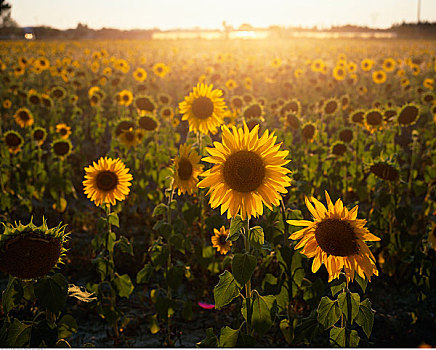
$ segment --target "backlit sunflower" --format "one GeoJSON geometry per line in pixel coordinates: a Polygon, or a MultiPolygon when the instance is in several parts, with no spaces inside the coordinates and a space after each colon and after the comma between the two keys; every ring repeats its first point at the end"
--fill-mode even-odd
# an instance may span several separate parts
{"type": "Polygon", "coordinates": [[[26,127],[30,126],[34,123],[34,119],[32,114],[29,109],[23,107],[17,110],[14,116],[15,120],[19,126],[23,128],[26,127]]]}
{"type": "Polygon", "coordinates": [[[147,73],[143,68],[139,67],[133,72],[133,76],[136,81],[141,82],[147,79],[147,73]]]}
{"type": "Polygon", "coordinates": [[[63,158],[67,156],[71,153],[72,147],[72,145],[69,139],[59,139],[54,141],[52,145],[52,149],[55,155],[59,157],[63,158]]]}
{"type": "Polygon", "coordinates": [[[11,154],[15,154],[19,152],[24,142],[22,136],[18,133],[15,131],[11,130],[4,132],[3,139],[8,149],[11,154]]]}
{"type": "Polygon", "coordinates": [[[170,71],[170,69],[166,64],[162,63],[157,63],[153,66],[153,70],[154,74],[155,74],[161,78],[164,78],[166,74],[170,71]]]}
{"type": "Polygon", "coordinates": [[[301,130],[301,134],[305,142],[313,142],[316,132],[316,128],[314,124],[309,122],[303,126],[301,130]]]}
{"type": "Polygon", "coordinates": [[[344,268],[347,282],[353,281],[355,272],[365,280],[365,276],[370,281],[373,274],[378,275],[378,271],[375,265],[375,258],[364,241],[377,241],[381,239],[371,234],[365,226],[367,220],[357,219],[358,205],[349,211],[339,198],[334,205],[326,191],[327,209],[321,202],[314,198],[305,198],[306,205],[315,221],[301,220],[287,220],[289,224],[296,226],[306,227],[290,235],[290,239],[300,240],[295,249],[304,248],[300,251],[309,258],[313,257],[312,272],[317,272],[323,262],[329,274],[329,282],[338,277],[344,268]]]}
{"type": "Polygon", "coordinates": [[[381,84],[385,82],[387,78],[386,74],[384,71],[380,70],[373,72],[372,77],[373,82],[377,84],[381,84]]]}
{"type": "Polygon", "coordinates": [[[226,126],[222,126],[222,143],[214,142],[214,148],[206,148],[210,156],[202,159],[215,165],[200,175],[205,177],[197,186],[203,188],[210,187],[207,194],[210,194],[210,206],[215,208],[221,205],[221,215],[227,210],[227,217],[232,218],[239,213],[243,219],[263,214],[263,203],[270,209],[280,204],[281,194],[287,193],[286,187],[290,186],[291,179],[286,175],[291,171],[284,167],[289,161],[285,159],[289,151],[279,151],[281,144],[275,144],[277,137],[266,129],[262,137],[258,136],[259,124],[250,131],[245,123],[243,128],[232,127],[232,132],[226,126]]]}
{"type": "Polygon", "coordinates": [[[344,68],[340,66],[336,66],[333,70],[333,76],[335,80],[340,81],[345,79],[347,73],[345,69],[344,68]]]}
{"type": "Polygon", "coordinates": [[[368,71],[372,69],[374,63],[373,60],[366,58],[361,61],[361,69],[364,71],[368,71]]]}
{"type": "Polygon", "coordinates": [[[198,176],[202,171],[203,166],[199,162],[201,157],[196,151],[191,149],[191,145],[182,144],[184,145],[180,145],[179,155],[175,157],[174,161],[173,178],[173,188],[178,190],[178,196],[186,192],[191,195],[197,190],[198,176]]]}
{"type": "Polygon", "coordinates": [[[158,121],[153,115],[149,114],[150,115],[145,115],[139,118],[138,123],[139,127],[145,130],[150,131],[156,130],[159,126],[159,122],[158,121]]]}
{"type": "Polygon", "coordinates": [[[370,109],[372,110],[367,111],[365,115],[365,125],[367,129],[371,132],[373,132],[382,128],[383,124],[383,115],[380,110],[374,109],[370,109]]]}
{"type": "Polygon", "coordinates": [[[218,232],[218,230],[214,228],[214,234],[211,238],[212,246],[217,249],[218,252],[223,255],[227,254],[230,250],[232,245],[232,241],[226,241],[227,238],[230,230],[226,230],[224,226],[222,226],[218,232]]]}
{"type": "Polygon", "coordinates": [[[395,70],[396,66],[396,61],[392,58],[387,58],[383,61],[382,68],[387,72],[391,72],[395,70]]]}
{"type": "Polygon", "coordinates": [[[226,106],[222,96],[222,91],[218,89],[212,90],[214,85],[197,84],[185,99],[179,103],[179,112],[183,115],[181,120],[188,120],[189,124],[189,131],[200,132],[207,135],[210,131],[214,135],[216,132],[216,128],[222,124],[225,116],[226,106]]]}
{"type": "Polygon", "coordinates": [[[44,142],[47,136],[47,133],[45,129],[41,127],[37,127],[33,129],[32,134],[32,138],[37,145],[38,146],[40,147],[44,142]]]}
{"type": "Polygon", "coordinates": [[[63,139],[68,139],[71,134],[71,127],[67,126],[65,123],[60,123],[56,125],[56,131],[60,136],[63,139]]]}
{"type": "Polygon", "coordinates": [[[132,92],[126,89],[124,89],[118,93],[116,98],[118,103],[119,104],[123,106],[128,106],[132,103],[133,99],[133,95],[132,92]]]}
{"type": "Polygon", "coordinates": [[[397,120],[399,125],[402,126],[414,125],[419,117],[420,113],[420,110],[418,106],[414,104],[407,104],[401,108],[399,112],[397,120]]]}
{"type": "Polygon", "coordinates": [[[99,160],[88,167],[85,167],[85,179],[83,182],[84,188],[84,192],[90,200],[94,202],[96,206],[103,204],[109,205],[110,204],[115,205],[117,200],[121,201],[124,200],[130,191],[129,187],[133,178],[131,174],[129,174],[129,170],[119,158],[114,160],[112,158],[102,157],[99,160]]]}

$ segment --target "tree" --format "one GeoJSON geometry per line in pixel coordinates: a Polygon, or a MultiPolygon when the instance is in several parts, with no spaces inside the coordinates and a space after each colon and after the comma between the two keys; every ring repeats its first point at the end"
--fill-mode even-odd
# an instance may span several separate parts
{"type": "Polygon", "coordinates": [[[0,14],[1,26],[3,27],[7,27],[16,26],[16,22],[11,18],[11,10],[12,6],[4,0],[0,0],[0,14]]]}

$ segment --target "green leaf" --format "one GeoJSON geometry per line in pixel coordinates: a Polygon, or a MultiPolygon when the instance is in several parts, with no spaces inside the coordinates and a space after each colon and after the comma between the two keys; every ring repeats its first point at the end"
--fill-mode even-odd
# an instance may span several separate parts
{"type": "Polygon", "coordinates": [[[332,326],[340,319],[341,313],[339,308],[336,302],[325,296],[320,299],[321,300],[317,310],[318,315],[317,318],[319,323],[326,329],[330,328],[332,326]]]}
{"type": "Polygon", "coordinates": [[[56,313],[62,310],[66,302],[68,294],[68,284],[64,276],[60,273],[56,273],[55,275],[42,278],[34,285],[34,289],[36,298],[38,299],[42,306],[48,309],[52,312],[56,313]]]}
{"type": "Polygon", "coordinates": [[[119,227],[119,218],[117,214],[115,213],[111,213],[108,218],[108,223],[114,226],[119,227]]]}
{"type": "Polygon", "coordinates": [[[76,321],[73,316],[67,314],[62,317],[58,323],[58,339],[67,338],[72,335],[72,334],[77,332],[78,328],[77,322],[76,321]]]}
{"type": "Polygon", "coordinates": [[[255,338],[253,336],[245,334],[241,332],[238,337],[236,345],[236,347],[241,348],[254,348],[256,344],[255,338]]]}
{"type": "Polygon", "coordinates": [[[330,343],[335,347],[345,347],[345,343],[346,343],[345,339],[346,335],[346,331],[345,328],[343,328],[333,327],[330,331],[330,343]]]}
{"type": "Polygon", "coordinates": [[[136,279],[136,283],[140,284],[143,283],[147,283],[150,279],[151,276],[154,269],[152,265],[148,263],[137,273],[136,279]]]}
{"type": "Polygon", "coordinates": [[[24,291],[20,280],[11,276],[8,284],[2,295],[2,299],[3,311],[7,313],[19,305],[21,300],[24,295],[24,291]]]}
{"type": "Polygon", "coordinates": [[[120,250],[120,252],[128,254],[132,256],[134,255],[133,252],[133,247],[129,240],[125,237],[124,236],[120,236],[120,239],[114,242],[114,249],[116,248],[120,250]]]}
{"type": "Polygon", "coordinates": [[[257,264],[257,260],[255,256],[246,253],[244,254],[235,254],[232,263],[232,271],[233,275],[237,282],[241,285],[245,285],[250,279],[255,269],[257,264]]]}
{"type": "Polygon", "coordinates": [[[344,274],[342,272],[339,276],[339,278],[335,279],[330,283],[330,287],[332,294],[333,297],[339,292],[343,290],[346,286],[346,278],[344,274]]]}
{"type": "Polygon", "coordinates": [[[235,347],[237,342],[239,333],[239,329],[235,330],[227,326],[223,328],[222,327],[219,342],[219,347],[235,347]]]}
{"type": "Polygon", "coordinates": [[[169,239],[171,236],[173,232],[173,226],[171,225],[167,222],[163,220],[159,220],[153,227],[153,229],[157,231],[160,234],[167,239],[169,239]]]}
{"type": "Polygon", "coordinates": [[[176,290],[181,284],[183,280],[184,273],[184,269],[180,267],[171,267],[168,271],[166,275],[166,280],[168,285],[174,290],[176,290]]]}
{"type": "Polygon", "coordinates": [[[372,331],[373,324],[374,322],[374,316],[375,312],[371,307],[371,303],[368,298],[364,300],[364,301],[360,303],[359,310],[359,312],[356,319],[356,323],[362,328],[368,338],[369,338],[372,331]]]}
{"type": "Polygon", "coordinates": [[[117,291],[119,296],[128,298],[133,291],[134,287],[129,276],[130,275],[125,274],[120,276],[118,273],[115,273],[115,276],[113,280],[114,286],[117,291]]]}
{"type": "Polygon", "coordinates": [[[239,238],[241,229],[243,228],[246,222],[242,219],[240,215],[238,215],[233,218],[232,218],[228,235],[227,240],[231,241],[235,241],[239,238]]]}
{"type": "Polygon", "coordinates": [[[251,324],[254,329],[260,334],[264,334],[272,325],[271,310],[273,306],[275,300],[275,296],[271,295],[266,296],[262,296],[255,291],[253,291],[256,296],[253,302],[252,307],[252,313],[251,324]]]}
{"type": "Polygon", "coordinates": [[[259,226],[256,226],[250,229],[250,242],[255,248],[260,249],[261,249],[265,242],[264,237],[264,233],[263,228],[259,226]]]}
{"type": "Polygon", "coordinates": [[[26,324],[22,323],[16,319],[14,319],[13,323],[8,327],[7,343],[9,347],[28,347],[29,345],[31,333],[31,326],[26,324]]]}
{"type": "Polygon", "coordinates": [[[355,280],[359,285],[364,293],[365,293],[367,287],[368,281],[366,278],[364,279],[356,273],[354,278],[355,280]]]}
{"type": "Polygon", "coordinates": [[[152,217],[155,217],[159,215],[163,215],[167,214],[168,208],[168,206],[163,203],[159,203],[154,209],[152,215],[152,217]]]}
{"type": "Polygon", "coordinates": [[[339,293],[338,299],[337,297],[339,307],[341,311],[349,322],[352,323],[353,321],[357,316],[359,311],[360,300],[360,296],[358,293],[344,292],[340,294],[339,293]],[[349,319],[350,317],[351,315],[351,319],[349,319]]]}
{"type": "Polygon", "coordinates": [[[213,331],[213,328],[207,328],[206,331],[206,338],[204,339],[200,342],[196,343],[196,347],[201,348],[213,348],[217,347],[218,343],[218,340],[216,336],[213,331]]]}
{"type": "Polygon", "coordinates": [[[235,298],[240,294],[240,290],[234,277],[230,272],[226,270],[219,277],[219,283],[215,286],[214,291],[215,308],[218,309],[228,304],[235,298]]]}

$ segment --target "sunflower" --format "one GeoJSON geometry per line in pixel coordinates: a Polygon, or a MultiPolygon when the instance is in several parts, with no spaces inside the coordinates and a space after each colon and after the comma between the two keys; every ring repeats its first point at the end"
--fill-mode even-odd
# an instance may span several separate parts
{"type": "Polygon", "coordinates": [[[216,131],[216,128],[223,123],[226,107],[224,100],[221,98],[222,92],[218,89],[212,90],[214,85],[197,84],[185,99],[179,103],[179,110],[182,115],[183,113],[182,120],[188,120],[189,124],[189,131],[199,132],[206,134],[210,132],[215,135],[216,131]]]}
{"type": "Polygon", "coordinates": [[[272,206],[279,206],[281,197],[280,193],[287,193],[286,187],[290,186],[291,179],[286,175],[291,171],[283,167],[290,161],[285,159],[289,151],[279,151],[281,144],[275,144],[276,138],[273,133],[269,134],[268,130],[259,138],[258,134],[259,124],[250,131],[244,121],[244,128],[232,127],[232,133],[226,126],[222,126],[222,143],[214,142],[215,148],[206,148],[210,156],[202,159],[215,165],[200,175],[205,177],[197,186],[201,188],[210,187],[207,194],[211,194],[210,201],[211,207],[215,208],[221,205],[221,215],[227,210],[227,217],[231,218],[240,213],[243,219],[263,214],[263,203],[272,211],[272,206]]]}
{"type": "Polygon", "coordinates": [[[59,226],[49,229],[44,219],[41,226],[34,225],[32,221],[27,225],[18,224],[12,225],[5,225],[5,230],[0,236],[0,270],[14,277],[27,280],[45,276],[54,268],[61,263],[66,250],[64,247],[69,234],[65,234],[65,226],[57,225],[59,226]]]}
{"type": "Polygon", "coordinates": [[[346,71],[343,67],[339,66],[336,66],[333,70],[333,76],[335,80],[340,81],[345,79],[346,75],[346,71]]]}
{"type": "Polygon", "coordinates": [[[70,140],[66,139],[59,139],[54,141],[52,145],[52,149],[55,155],[62,158],[67,156],[71,153],[72,147],[70,140]]]}
{"type": "Polygon", "coordinates": [[[130,105],[132,103],[133,99],[133,93],[130,91],[126,89],[124,89],[117,94],[117,101],[119,105],[126,106],[126,107],[130,105]]]}
{"type": "Polygon", "coordinates": [[[175,157],[174,161],[173,178],[173,188],[178,190],[178,196],[186,192],[191,195],[197,190],[198,176],[202,171],[203,166],[199,162],[201,157],[196,151],[191,149],[191,145],[182,144],[184,145],[180,145],[179,155],[175,157]]]}
{"type": "Polygon", "coordinates": [[[313,257],[312,272],[317,272],[323,262],[329,274],[329,282],[338,277],[344,267],[347,282],[353,281],[355,272],[365,280],[366,276],[370,282],[372,274],[378,275],[378,271],[375,265],[375,258],[364,241],[377,241],[381,239],[370,233],[365,226],[367,220],[357,219],[358,205],[349,211],[339,198],[334,205],[326,191],[327,210],[316,198],[305,198],[306,206],[313,216],[314,221],[302,220],[287,220],[289,224],[296,226],[304,226],[305,228],[291,234],[289,238],[295,240],[301,240],[294,249],[304,248],[300,251],[309,258],[313,257]]]}
{"type": "Polygon", "coordinates": [[[331,153],[336,156],[343,156],[347,150],[346,144],[340,141],[338,141],[334,143],[331,148],[331,153]]]}
{"type": "Polygon", "coordinates": [[[20,151],[24,141],[21,135],[15,131],[11,130],[4,132],[3,139],[8,149],[11,154],[15,154],[19,152],[20,151]]]}
{"type": "Polygon", "coordinates": [[[235,80],[231,79],[228,79],[225,84],[226,88],[231,91],[238,87],[238,85],[235,80]]]}
{"type": "Polygon", "coordinates": [[[32,138],[36,143],[39,147],[43,144],[47,136],[47,133],[45,129],[41,127],[37,127],[33,129],[32,134],[32,138]]]}
{"type": "Polygon", "coordinates": [[[40,95],[36,92],[32,91],[34,92],[29,92],[27,98],[27,102],[28,100],[29,104],[36,106],[41,104],[41,100],[40,95]]]}
{"type": "Polygon", "coordinates": [[[434,86],[435,80],[432,78],[425,78],[423,82],[423,86],[432,91],[434,90],[434,86]]]}
{"type": "Polygon", "coordinates": [[[350,128],[344,128],[340,130],[339,134],[339,138],[342,142],[349,143],[353,140],[353,130],[350,128]]]}
{"type": "Polygon", "coordinates": [[[215,228],[214,229],[214,234],[211,238],[212,246],[217,249],[218,252],[223,255],[227,254],[230,250],[232,245],[232,241],[228,241],[226,240],[228,236],[230,230],[226,230],[224,226],[222,226],[219,231],[215,228]]]}
{"type": "Polygon", "coordinates": [[[17,110],[14,116],[16,122],[19,126],[23,128],[29,126],[30,126],[34,123],[34,119],[32,114],[29,109],[23,107],[17,110]]]}
{"type": "Polygon", "coordinates": [[[372,173],[379,178],[384,180],[391,181],[396,181],[399,177],[399,171],[392,161],[384,160],[379,160],[370,165],[369,170],[372,173]]]}
{"type": "Polygon", "coordinates": [[[53,99],[60,100],[64,99],[67,93],[66,92],[64,88],[60,86],[56,86],[52,88],[50,92],[50,95],[53,99]]]}
{"type": "Polygon", "coordinates": [[[309,122],[303,126],[301,130],[301,134],[305,142],[313,142],[316,132],[316,128],[314,124],[309,122]]]}
{"type": "Polygon", "coordinates": [[[338,101],[334,98],[333,98],[326,101],[323,106],[323,110],[324,114],[329,115],[331,115],[335,113],[338,109],[339,105],[338,101]]]}
{"type": "Polygon", "coordinates": [[[367,129],[371,132],[373,132],[376,130],[381,129],[381,128],[383,124],[383,116],[381,112],[379,110],[375,109],[370,109],[372,110],[367,111],[364,118],[365,118],[365,125],[367,129]]]}
{"type": "Polygon", "coordinates": [[[383,70],[387,72],[391,72],[395,70],[396,66],[396,61],[392,58],[386,58],[383,62],[382,66],[383,70]]]}
{"type": "Polygon", "coordinates": [[[292,113],[298,116],[298,118],[301,114],[302,109],[301,104],[301,102],[297,99],[292,99],[283,103],[283,104],[280,109],[280,115],[283,116],[287,115],[288,113],[292,113]]]}
{"type": "Polygon", "coordinates": [[[384,71],[380,70],[373,72],[372,77],[373,82],[377,84],[381,84],[385,82],[387,78],[386,74],[384,71]]]}
{"type": "Polygon", "coordinates": [[[156,108],[156,106],[154,102],[152,97],[148,96],[140,96],[136,98],[134,103],[135,103],[136,108],[138,109],[140,113],[148,112],[153,113],[156,108]]]}
{"type": "Polygon", "coordinates": [[[258,103],[252,103],[251,105],[247,106],[244,110],[242,114],[245,120],[247,121],[253,118],[263,120],[263,110],[262,106],[258,103]]]}
{"type": "Polygon", "coordinates": [[[398,114],[398,110],[395,108],[389,108],[385,110],[384,110],[383,114],[383,118],[386,123],[390,123],[394,121],[395,118],[398,114]]]}
{"type": "Polygon", "coordinates": [[[11,100],[7,99],[5,99],[2,104],[3,108],[8,109],[10,109],[12,105],[12,104],[11,100]]]}
{"type": "Polygon", "coordinates": [[[102,157],[99,160],[88,167],[85,167],[85,179],[83,182],[84,192],[90,200],[94,202],[96,206],[103,204],[110,205],[108,204],[116,205],[116,200],[123,201],[130,192],[129,186],[131,186],[130,182],[133,178],[125,164],[118,158],[114,160],[112,158],[102,157]]]}
{"type": "Polygon", "coordinates": [[[153,66],[153,70],[154,74],[155,74],[161,78],[164,78],[167,73],[169,73],[170,69],[166,64],[162,63],[157,63],[153,66]]]}
{"type": "Polygon", "coordinates": [[[119,140],[129,149],[132,147],[135,147],[138,143],[138,141],[135,132],[132,128],[131,128],[127,130],[123,130],[122,132],[119,136],[119,140]]]}
{"type": "Polygon", "coordinates": [[[158,102],[161,106],[166,106],[171,104],[172,100],[171,96],[168,96],[170,95],[164,93],[160,93],[157,98],[158,102]]]}
{"type": "Polygon", "coordinates": [[[160,110],[160,114],[162,118],[162,119],[171,120],[173,118],[174,114],[173,108],[170,106],[165,106],[160,110]]]}
{"type": "Polygon", "coordinates": [[[158,121],[153,115],[149,114],[150,115],[145,115],[139,118],[138,123],[139,127],[145,130],[150,131],[156,130],[159,126],[159,122],[158,121]]]}
{"type": "Polygon", "coordinates": [[[147,77],[147,73],[143,68],[139,67],[133,72],[133,76],[136,81],[140,82],[145,81],[147,77]]]}
{"type": "Polygon", "coordinates": [[[285,122],[285,124],[295,130],[298,130],[300,127],[300,120],[297,115],[293,113],[289,113],[286,117],[285,122]]]}
{"type": "Polygon", "coordinates": [[[414,104],[407,104],[401,108],[399,112],[397,120],[399,125],[402,126],[412,125],[416,122],[419,117],[420,113],[420,110],[418,106],[414,104]]]}
{"type": "Polygon", "coordinates": [[[56,125],[56,131],[60,136],[63,139],[68,139],[71,134],[71,127],[67,126],[65,123],[60,123],[56,125]]]}

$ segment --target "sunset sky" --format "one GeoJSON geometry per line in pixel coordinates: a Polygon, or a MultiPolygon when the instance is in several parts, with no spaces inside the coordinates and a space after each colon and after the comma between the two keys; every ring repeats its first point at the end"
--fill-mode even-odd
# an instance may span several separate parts
{"type": "MultiPolygon", "coordinates": [[[[273,25],[311,27],[315,25],[322,28],[337,25],[352,24],[383,28],[390,27],[393,23],[414,22],[417,18],[417,0],[267,0],[263,1],[249,0],[131,0],[8,0],[12,7],[12,16],[20,26],[29,26],[46,25],[61,29],[75,28],[79,22],[96,29],[107,27],[125,29],[138,29],[159,28],[163,29],[182,28],[221,28],[224,20],[235,28],[244,23],[259,27],[273,25]]],[[[421,20],[436,21],[436,0],[421,0],[421,20]]]]}

